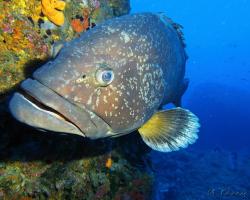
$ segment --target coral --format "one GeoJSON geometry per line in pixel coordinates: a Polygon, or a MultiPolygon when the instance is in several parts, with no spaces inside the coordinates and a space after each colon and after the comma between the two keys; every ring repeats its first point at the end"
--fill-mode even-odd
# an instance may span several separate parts
{"type": "MultiPolygon", "coordinates": [[[[20,80],[24,79],[25,74],[24,69],[26,66],[28,60],[32,61],[33,60],[45,60],[48,55],[48,45],[43,42],[42,36],[38,32],[38,27],[35,27],[26,15],[31,15],[36,16],[32,11],[28,12],[24,6],[19,5],[20,9],[19,12],[24,14],[19,14],[12,10],[17,7],[7,2],[0,3],[0,8],[2,12],[0,16],[0,94],[6,91],[10,88],[16,85],[20,80]]],[[[30,6],[27,5],[28,8],[35,7],[36,3],[31,1],[30,6]]]]}
{"type": "Polygon", "coordinates": [[[136,154],[137,161],[146,156],[144,149],[139,154],[137,150],[130,149],[122,140],[138,141],[139,137],[130,136],[120,139],[114,143],[110,140],[104,140],[97,142],[85,141],[68,136],[46,135],[40,134],[36,132],[34,136],[28,128],[19,126],[16,131],[12,131],[12,138],[16,138],[20,131],[27,133],[18,138],[18,142],[11,143],[0,152],[0,193],[7,199],[19,199],[23,198],[42,199],[94,199],[106,200],[113,199],[122,199],[122,195],[126,195],[132,199],[150,199],[151,191],[152,178],[146,169],[146,165],[138,165],[138,162],[130,163],[120,147],[127,148],[131,154],[136,154]],[[107,169],[105,165],[106,161],[112,154],[113,164],[111,168],[107,169]],[[111,143],[116,146],[110,149],[111,143]],[[95,153],[92,156],[90,152],[95,153]]]}
{"type": "Polygon", "coordinates": [[[29,192],[36,186],[37,186],[38,177],[45,171],[46,167],[42,164],[38,162],[28,163],[14,162],[10,162],[12,163],[1,163],[0,169],[0,187],[4,195],[7,199],[14,196],[19,198],[24,197],[28,197],[29,192]],[[26,188],[28,189],[23,189],[26,188]]]}
{"type": "Polygon", "coordinates": [[[64,1],[56,0],[42,0],[41,2],[42,8],[42,12],[50,21],[59,26],[62,26],[64,23],[64,14],[60,11],[64,10],[65,6],[66,3],[64,1]]]}
{"type": "Polygon", "coordinates": [[[111,157],[109,157],[106,162],[105,166],[109,169],[112,167],[112,161],[111,157]]]}
{"type": "Polygon", "coordinates": [[[85,30],[86,29],[82,23],[80,19],[74,19],[71,21],[71,25],[73,29],[73,30],[79,33],[85,30]]]}
{"type": "Polygon", "coordinates": [[[90,27],[89,18],[89,10],[87,9],[83,9],[83,16],[82,20],[80,19],[74,19],[71,21],[71,25],[74,31],[79,33],[86,30],[90,27]]]}
{"type": "Polygon", "coordinates": [[[96,9],[98,9],[100,6],[100,2],[97,0],[93,0],[89,3],[96,9]]]}

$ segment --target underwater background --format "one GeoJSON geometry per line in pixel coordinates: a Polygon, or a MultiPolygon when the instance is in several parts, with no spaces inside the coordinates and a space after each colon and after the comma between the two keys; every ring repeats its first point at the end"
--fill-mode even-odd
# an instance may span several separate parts
{"type": "Polygon", "coordinates": [[[203,1],[191,0],[187,1],[181,0],[160,0],[156,1],[144,0],[131,0],[132,12],[164,12],[175,21],[182,24],[189,58],[187,62],[186,75],[190,80],[190,85],[183,98],[183,106],[191,110],[199,116],[201,124],[199,139],[192,147],[179,152],[167,154],[153,154],[153,160],[158,161],[159,177],[158,199],[250,199],[250,144],[250,110],[248,106],[250,99],[250,53],[249,49],[250,41],[250,12],[250,1],[244,0],[235,0],[203,1]]]}
{"type": "Polygon", "coordinates": [[[250,53],[249,49],[250,41],[249,37],[250,33],[249,14],[250,2],[245,0],[194,1],[196,0],[184,1],[185,0],[170,1],[160,1],[154,2],[147,0],[142,1],[138,0],[133,0],[132,2],[132,12],[141,12],[145,11],[166,12],[172,19],[184,26],[183,30],[187,46],[187,52],[189,57],[186,70],[186,75],[190,80],[190,85],[184,97],[184,106],[189,108],[197,113],[201,120],[201,131],[200,138],[195,146],[200,149],[213,148],[217,146],[230,150],[240,150],[249,148],[249,133],[250,111],[247,107],[250,97],[250,63],[249,59],[250,53]]]}
{"type": "Polygon", "coordinates": [[[60,19],[52,16],[46,16],[46,11],[41,11],[40,4],[43,0],[0,0],[0,184],[0,199],[51,199],[144,200],[231,200],[250,199],[250,110],[248,106],[250,99],[250,53],[248,48],[250,44],[250,12],[250,1],[244,0],[195,1],[173,0],[130,0],[70,0],[66,1],[66,7],[61,9],[64,14],[60,19]],[[197,142],[187,148],[176,152],[164,153],[152,151],[145,146],[137,134],[133,134],[112,140],[85,141],[81,138],[64,135],[58,135],[42,133],[16,122],[10,115],[8,109],[8,101],[12,94],[18,87],[21,81],[30,76],[34,70],[48,60],[50,49],[54,42],[62,40],[69,41],[78,36],[97,24],[107,19],[130,13],[144,12],[164,12],[176,22],[182,25],[189,58],[187,62],[186,75],[190,80],[190,85],[183,98],[183,107],[188,108],[200,118],[201,128],[197,142]],[[61,19],[65,20],[64,26],[61,26],[61,19]]]}

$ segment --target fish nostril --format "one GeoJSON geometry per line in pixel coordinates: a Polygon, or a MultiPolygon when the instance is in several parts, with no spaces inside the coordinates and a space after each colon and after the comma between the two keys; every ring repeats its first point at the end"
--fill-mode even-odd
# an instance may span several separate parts
{"type": "Polygon", "coordinates": [[[86,77],[87,77],[86,74],[84,74],[76,80],[76,83],[81,84],[79,83],[83,83],[86,77]]]}
{"type": "Polygon", "coordinates": [[[83,74],[82,77],[83,79],[86,78],[86,74],[83,74]]]}

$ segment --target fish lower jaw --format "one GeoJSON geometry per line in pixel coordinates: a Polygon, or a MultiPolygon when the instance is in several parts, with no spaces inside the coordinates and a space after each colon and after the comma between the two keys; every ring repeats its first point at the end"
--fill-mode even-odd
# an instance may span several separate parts
{"type": "Polygon", "coordinates": [[[85,136],[79,129],[79,128],[59,113],[51,108],[48,107],[43,104],[30,95],[23,91],[19,92],[16,92],[13,96],[9,104],[9,107],[12,114],[17,120],[23,123],[33,127],[39,130],[49,131],[53,131],[57,132],[66,133],[77,134],[75,135],[85,136]]]}

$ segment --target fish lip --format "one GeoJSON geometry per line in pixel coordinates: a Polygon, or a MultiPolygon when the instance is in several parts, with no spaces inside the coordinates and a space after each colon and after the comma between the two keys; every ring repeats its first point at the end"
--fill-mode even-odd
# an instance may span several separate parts
{"type": "Polygon", "coordinates": [[[31,103],[32,103],[38,107],[42,110],[52,113],[53,113],[54,116],[61,119],[61,120],[68,121],[66,122],[70,123],[82,132],[82,133],[85,137],[84,131],[83,133],[80,128],[73,122],[68,118],[61,113],[51,107],[47,106],[42,102],[37,99],[27,92],[26,93],[25,89],[21,88],[20,89],[18,93],[22,95],[24,99],[30,102],[31,103]]]}
{"type": "MultiPolygon", "coordinates": [[[[59,117],[63,118],[64,120],[78,128],[82,135],[93,139],[104,137],[108,137],[111,129],[109,125],[102,119],[97,115],[89,110],[85,107],[81,107],[73,103],[45,85],[35,79],[27,79],[21,83],[21,89],[26,96],[25,98],[29,101],[27,97],[33,100],[33,104],[44,105],[41,107],[45,108],[59,117]]],[[[46,129],[46,125],[44,125],[44,129],[46,129]]]]}
{"type": "Polygon", "coordinates": [[[26,87],[22,85],[21,86],[19,93],[20,94],[22,95],[24,99],[32,103],[38,107],[42,110],[46,112],[46,111],[50,111],[48,112],[53,113],[53,115],[61,119],[62,120],[66,121],[70,123],[82,132],[82,135],[85,136],[85,134],[77,125],[77,124],[70,120],[68,116],[67,118],[65,115],[61,113],[57,110],[52,107],[54,106],[49,106],[45,103],[37,98],[37,96],[33,94],[33,93],[28,90],[26,90],[26,87]]]}
{"type": "Polygon", "coordinates": [[[73,124],[65,120],[58,115],[57,115],[53,112],[48,111],[41,109],[35,104],[28,100],[22,93],[16,92],[15,92],[10,100],[9,105],[9,109],[14,118],[23,123],[36,128],[39,130],[56,131],[56,132],[67,133],[75,134],[84,137],[83,133],[73,124]],[[49,124],[49,127],[44,128],[44,124],[49,124]]]}

